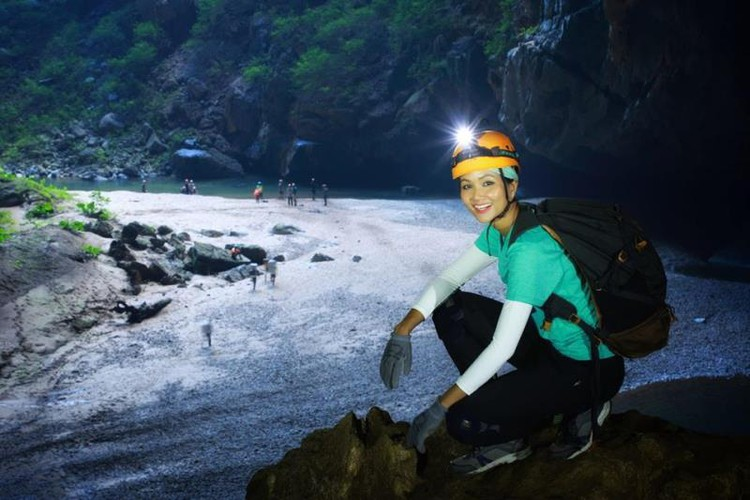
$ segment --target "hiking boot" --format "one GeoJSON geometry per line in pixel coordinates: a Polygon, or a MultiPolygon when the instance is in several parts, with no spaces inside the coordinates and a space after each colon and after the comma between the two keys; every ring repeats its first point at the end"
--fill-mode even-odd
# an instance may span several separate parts
{"type": "MultiPolygon", "coordinates": [[[[569,460],[574,458],[588,450],[591,446],[593,442],[593,432],[591,426],[591,409],[588,410],[575,416],[575,417],[563,422],[561,426],[562,432],[560,439],[549,448],[550,454],[552,458],[569,460]]],[[[598,426],[601,426],[609,415],[611,408],[610,400],[603,403],[597,417],[598,426]]]]}
{"type": "Polygon", "coordinates": [[[495,445],[477,447],[470,453],[462,456],[451,461],[451,466],[454,472],[468,475],[477,474],[485,471],[498,465],[511,463],[526,458],[531,454],[531,450],[526,439],[519,439],[495,445]]]}

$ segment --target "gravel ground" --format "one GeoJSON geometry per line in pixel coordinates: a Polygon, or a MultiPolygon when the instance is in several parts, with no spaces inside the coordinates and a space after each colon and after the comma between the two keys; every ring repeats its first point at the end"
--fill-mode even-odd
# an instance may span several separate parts
{"type": "MultiPolygon", "coordinates": [[[[7,383],[0,393],[0,447],[4,451],[0,472],[0,498],[163,498],[240,499],[253,472],[278,460],[312,430],[333,425],[350,411],[362,416],[374,405],[389,411],[395,420],[409,420],[455,380],[456,372],[427,322],[414,335],[414,368],[393,392],[382,388],[377,365],[390,327],[398,321],[426,281],[469,242],[478,228],[455,201],[413,201],[335,200],[335,206],[292,209],[271,203],[264,207],[225,208],[221,227],[240,225],[247,231],[290,220],[306,232],[282,242],[271,238],[259,242],[276,249],[294,248],[292,258],[281,268],[277,288],[261,282],[255,294],[248,283],[229,285],[212,278],[195,278],[186,289],[153,287],[143,297],[171,296],[173,303],[158,316],[139,325],[127,325],[114,318],[54,353],[37,379],[20,384],[7,383]],[[198,324],[210,317],[215,329],[210,348],[201,334],[198,324]],[[310,264],[309,257],[317,251],[337,257],[332,263],[310,264]],[[352,255],[362,255],[362,262],[352,263],[352,255]]],[[[750,347],[745,330],[750,321],[750,288],[748,284],[681,276],[670,271],[670,300],[678,316],[669,347],[645,359],[628,363],[625,389],[634,389],[656,381],[750,374],[750,347]]],[[[168,214],[164,207],[175,200],[167,195],[156,196],[163,202],[152,207],[146,197],[133,204],[134,194],[111,193],[114,210],[122,221],[166,222],[175,227],[196,230],[216,216],[197,204],[194,213],[168,214]]],[[[467,289],[501,298],[495,273],[488,269],[468,284],[467,289]]],[[[668,270],[690,257],[666,245],[662,251],[668,270]]],[[[224,199],[202,200],[223,210],[224,199]]]]}

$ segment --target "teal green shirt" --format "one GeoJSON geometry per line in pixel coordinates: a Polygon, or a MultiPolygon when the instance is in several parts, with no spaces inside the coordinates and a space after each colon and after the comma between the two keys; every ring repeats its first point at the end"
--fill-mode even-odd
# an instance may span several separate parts
{"type": "MultiPolygon", "coordinates": [[[[508,242],[510,234],[505,238],[491,225],[478,236],[475,244],[481,251],[497,258],[499,275],[506,287],[506,299],[530,304],[534,307],[532,318],[538,329],[540,336],[548,340],[563,355],[576,360],[590,360],[590,344],[587,336],[580,327],[564,319],[556,318],[552,321],[550,329],[545,331],[542,327],[544,314],[540,308],[553,292],[575,306],[581,319],[591,325],[598,325],[595,307],[591,299],[588,287],[583,284],[576,272],[573,264],[562,248],[542,227],[538,226],[525,231],[509,248],[508,242]]],[[[615,355],[605,346],[600,343],[599,352],[600,358],[607,358],[615,355]]]]}

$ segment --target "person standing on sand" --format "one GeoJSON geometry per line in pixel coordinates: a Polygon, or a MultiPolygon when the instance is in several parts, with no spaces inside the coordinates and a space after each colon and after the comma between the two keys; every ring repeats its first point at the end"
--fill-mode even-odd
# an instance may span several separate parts
{"type": "Polygon", "coordinates": [[[311,187],[312,201],[315,201],[316,199],[317,183],[315,178],[313,177],[311,180],[311,187]]]}
{"type": "Polygon", "coordinates": [[[269,274],[272,287],[275,286],[275,282],[277,274],[277,261],[274,259],[270,259],[266,261],[266,272],[269,274]]]}
{"type": "Polygon", "coordinates": [[[280,178],[278,182],[278,195],[279,199],[283,199],[284,195],[284,184],[283,179],[280,178]]]}
{"type": "Polygon", "coordinates": [[[328,188],[327,184],[323,183],[321,187],[322,187],[323,196],[324,206],[327,206],[328,198],[328,192],[329,188],[328,188]]]}
{"type": "Polygon", "coordinates": [[[297,207],[297,195],[298,189],[296,185],[296,183],[292,182],[291,187],[292,185],[292,198],[293,206],[297,207]]]}
{"type": "MultiPolygon", "coordinates": [[[[592,397],[593,377],[592,346],[585,332],[574,322],[557,317],[546,323],[541,307],[553,295],[574,304],[582,321],[598,326],[597,314],[588,287],[581,281],[571,260],[551,235],[540,226],[524,231],[510,247],[509,241],[519,210],[517,199],[520,166],[514,146],[506,135],[491,130],[470,136],[453,150],[452,177],[459,181],[460,197],[465,207],[480,222],[487,224],[472,245],[433,280],[401,321],[394,328],[381,358],[380,375],[387,388],[397,387],[401,376],[409,373],[411,365],[411,331],[431,314],[437,333],[460,374],[455,383],[438,397],[430,407],[414,418],[407,435],[407,444],[425,453],[425,440],[445,421],[450,436],[475,448],[471,453],[452,460],[451,467],[457,473],[474,474],[528,457],[532,453],[528,440],[530,433],[562,413],[561,438],[549,448],[552,458],[571,459],[586,451],[592,444],[592,397]],[[495,264],[506,288],[505,303],[459,290],[462,285],[486,267],[495,264]],[[517,369],[498,376],[497,371],[508,362],[517,369]]],[[[601,343],[598,347],[600,402],[595,415],[600,426],[610,412],[610,399],[619,391],[624,377],[624,361],[601,343]]]]}
{"type": "Polygon", "coordinates": [[[250,266],[250,273],[253,286],[253,291],[255,291],[256,290],[257,278],[261,273],[259,269],[258,268],[258,264],[256,263],[251,263],[250,266]]]}
{"type": "Polygon", "coordinates": [[[290,181],[287,186],[286,192],[287,200],[287,205],[289,206],[293,206],[293,193],[292,184],[290,181]]]}
{"type": "Polygon", "coordinates": [[[255,189],[254,187],[253,195],[256,201],[256,203],[260,203],[261,200],[263,195],[263,187],[262,182],[258,181],[256,184],[255,189]]]}

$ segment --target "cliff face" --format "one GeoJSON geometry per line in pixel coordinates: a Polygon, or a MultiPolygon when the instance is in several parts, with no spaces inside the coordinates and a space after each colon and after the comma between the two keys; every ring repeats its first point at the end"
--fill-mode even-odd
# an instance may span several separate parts
{"type": "Polygon", "coordinates": [[[749,489],[750,455],[746,449],[750,441],[747,437],[720,437],[689,432],[656,418],[644,416],[634,411],[612,415],[602,430],[602,437],[589,452],[571,461],[555,461],[545,456],[545,447],[554,436],[554,428],[543,429],[531,439],[534,452],[531,457],[513,464],[500,466],[477,476],[467,477],[452,475],[448,465],[450,459],[469,450],[454,441],[441,429],[427,441],[427,454],[419,457],[413,449],[404,448],[403,442],[408,426],[405,422],[393,423],[387,413],[374,407],[363,420],[348,414],[334,428],[316,431],[307,437],[299,448],[291,451],[277,464],[257,472],[250,480],[246,494],[247,499],[293,499],[304,498],[339,499],[461,499],[494,498],[534,499],[550,498],[567,499],[654,499],[658,498],[723,499],[741,498],[749,489]]]}
{"type": "MultiPolygon", "coordinates": [[[[335,179],[341,183],[390,186],[408,183],[448,191],[452,188],[447,172],[452,126],[463,120],[496,124],[511,134],[523,154],[524,185],[530,195],[579,195],[615,199],[651,215],[654,210],[665,211],[663,229],[685,237],[696,224],[715,224],[715,216],[695,207],[696,200],[716,202],[719,213],[741,211],[742,188],[748,177],[738,171],[743,156],[747,105],[738,74],[737,4],[723,1],[711,5],[673,0],[659,2],[608,0],[514,1],[512,13],[502,14],[477,2],[453,2],[454,9],[441,12],[446,28],[422,43],[438,66],[425,80],[411,78],[416,56],[376,42],[375,34],[349,33],[364,38],[372,56],[357,59],[357,70],[339,83],[344,86],[331,94],[295,88],[280,70],[263,85],[242,80],[232,71],[211,76],[212,58],[224,58],[228,67],[250,51],[265,51],[278,69],[292,65],[300,56],[276,39],[273,19],[262,13],[262,2],[239,2],[227,6],[218,18],[214,42],[179,51],[160,74],[161,90],[170,94],[164,113],[171,127],[196,127],[206,143],[240,160],[248,172],[335,179]],[[487,57],[487,39],[502,19],[509,19],[527,33],[515,48],[487,57]],[[711,178],[712,188],[706,191],[706,178],[711,178]],[[727,195],[718,200],[713,196],[717,191],[727,195]]],[[[386,33],[390,27],[369,24],[371,30],[386,33]]],[[[729,227],[720,224],[719,234],[729,227]]]]}
{"type": "MultiPolygon", "coordinates": [[[[500,127],[511,134],[523,157],[522,196],[590,196],[620,201],[707,255],[729,243],[736,226],[727,222],[746,209],[747,175],[739,169],[747,151],[747,97],[739,74],[741,37],[737,2],[722,0],[710,4],[677,0],[518,0],[489,3],[475,0],[434,1],[419,3],[238,0],[230,2],[195,2],[188,0],[137,0],[137,21],[154,21],[166,34],[155,46],[157,61],[144,79],[143,108],[132,109],[115,131],[73,123],[47,133],[46,153],[24,158],[18,171],[35,174],[78,172],[89,165],[88,178],[174,173],[173,153],[180,148],[198,148],[232,160],[243,173],[304,179],[312,177],[340,186],[393,187],[409,184],[441,193],[455,192],[448,173],[453,127],[464,121],[500,127]],[[695,226],[712,227],[714,236],[696,244],[695,226]]],[[[100,64],[80,74],[93,85],[105,86],[82,100],[104,116],[115,104],[94,100],[99,93],[117,101],[118,95],[105,92],[112,65],[100,64]]],[[[95,26],[116,8],[107,4],[81,14],[85,26],[95,26]]],[[[91,45],[81,57],[106,60],[112,55],[91,45]]],[[[223,175],[220,167],[207,174],[223,175]]]]}

